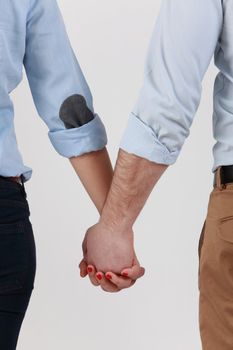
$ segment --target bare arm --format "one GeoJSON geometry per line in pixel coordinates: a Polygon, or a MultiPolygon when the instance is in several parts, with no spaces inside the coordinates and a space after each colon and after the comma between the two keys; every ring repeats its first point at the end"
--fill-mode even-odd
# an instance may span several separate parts
{"type": "MultiPolygon", "coordinates": [[[[109,156],[106,148],[102,149],[102,150],[89,153],[83,155],[78,157],[73,157],[69,159],[74,169],[100,214],[101,214],[109,190],[111,185],[113,175],[113,171],[109,156]]],[[[87,263],[85,257],[85,252],[86,250],[85,245],[86,240],[84,239],[83,247],[84,253],[84,259],[80,263],[80,275],[84,278],[87,274],[87,263]]],[[[95,276],[96,271],[94,266],[92,266],[92,271],[88,273],[90,279],[94,285],[99,285],[99,283],[95,276]]],[[[101,284],[102,283],[110,290],[117,290],[118,288],[111,283],[107,281],[103,275],[101,284]]],[[[128,279],[127,284],[128,285],[132,283],[132,279],[128,279]]],[[[122,279],[118,278],[118,280],[122,282],[122,279]]]]}
{"type": "Polygon", "coordinates": [[[134,237],[132,227],[136,219],[143,207],[153,188],[161,176],[169,165],[158,164],[120,150],[114,173],[113,181],[98,224],[90,228],[87,232],[84,242],[85,261],[91,267],[98,271],[96,276],[100,275],[100,284],[103,290],[111,292],[116,292],[132,285],[134,281],[143,275],[145,270],[141,267],[134,250],[134,237]],[[109,278],[113,284],[106,283],[106,278],[109,278]],[[124,279],[118,275],[124,276],[124,279]]]}
{"type": "Polygon", "coordinates": [[[120,149],[111,187],[102,213],[100,222],[109,227],[121,227],[122,230],[131,228],[143,207],[153,188],[168,166],[163,164],[158,164],[128,153],[120,149]]]}
{"type": "Polygon", "coordinates": [[[102,150],[93,152],[85,154],[81,156],[75,157],[70,158],[70,161],[75,171],[79,177],[82,183],[96,207],[100,214],[103,207],[112,181],[113,171],[110,159],[106,147],[102,150]]]}

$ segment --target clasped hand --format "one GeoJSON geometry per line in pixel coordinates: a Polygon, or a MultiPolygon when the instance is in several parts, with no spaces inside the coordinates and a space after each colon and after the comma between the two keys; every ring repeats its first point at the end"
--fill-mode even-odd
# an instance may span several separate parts
{"type": "Polygon", "coordinates": [[[144,275],[145,269],[141,267],[135,253],[134,246],[134,235],[132,229],[123,230],[118,228],[110,228],[100,222],[88,229],[82,244],[83,252],[83,258],[79,265],[81,277],[89,276],[91,283],[95,286],[100,286],[104,291],[113,293],[132,286],[136,281],[136,280],[144,275]]]}

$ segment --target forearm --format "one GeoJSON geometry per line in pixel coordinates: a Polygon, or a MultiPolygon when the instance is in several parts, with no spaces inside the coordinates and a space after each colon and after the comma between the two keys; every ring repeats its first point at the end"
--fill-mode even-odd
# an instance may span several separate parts
{"type": "Polygon", "coordinates": [[[152,190],[159,179],[168,166],[164,164],[158,164],[128,153],[120,149],[112,183],[106,202],[104,206],[100,220],[109,227],[114,226],[126,228],[132,227],[136,219],[146,202],[152,190]]]}
{"type": "Polygon", "coordinates": [[[75,157],[71,157],[70,161],[75,171],[79,177],[82,183],[100,214],[103,207],[112,181],[113,171],[110,159],[106,147],[102,150],[93,152],[85,154],[81,156],[75,157]]]}

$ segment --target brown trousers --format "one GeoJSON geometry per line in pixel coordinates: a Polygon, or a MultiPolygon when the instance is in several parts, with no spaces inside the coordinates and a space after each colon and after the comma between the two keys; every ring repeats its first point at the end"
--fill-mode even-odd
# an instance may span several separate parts
{"type": "Polygon", "coordinates": [[[206,218],[203,225],[199,242],[199,289],[200,293],[199,304],[199,315],[200,331],[203,350],[233,350],[233,182],[225,185],[225,187],[221,187],[219,179],[219,170],[217,173],[217,186],[214,187],[210,194],[206,218]]]}

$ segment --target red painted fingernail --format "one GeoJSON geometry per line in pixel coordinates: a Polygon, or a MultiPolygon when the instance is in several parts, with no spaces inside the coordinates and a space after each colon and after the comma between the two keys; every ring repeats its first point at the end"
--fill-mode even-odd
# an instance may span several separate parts
{"type": "Polygon", "coordinates": [[[92,267],[88,267],[87,269],[90,274],[93,270],[92,267]]]}
{"type": "Polygon", "coordinates": [[[112,279],[112,276],[110,274],[106,274],[106,278],[108,279],[112,279]]]}
{"type": "Polygon", "coordinates": [[[100,281],[102,279],[102,275],[101,274],[97,274],[96,276],[100,281]]]}
{"type": "Polygon", "coordinates": [[[128,273],[127,272],[123,272],[122,275],[126,277],[128,276],[128,273]]]}

